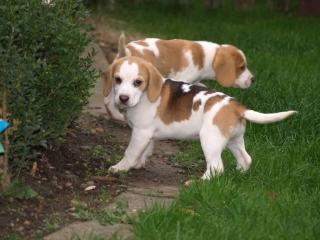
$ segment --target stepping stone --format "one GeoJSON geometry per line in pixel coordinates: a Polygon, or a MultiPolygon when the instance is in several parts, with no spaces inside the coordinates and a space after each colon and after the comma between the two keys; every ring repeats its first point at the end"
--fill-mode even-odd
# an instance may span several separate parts
{"type": "Polygon", "coordinates": [[[129,187],[127,191],[122,193],[116,197],[114,203],[108,206],[112,209],[117,207],[117,202],[125,202],[129,205],[127,210],[128,214],[133,214],[139,211],[145,210],[155,205],[164,206],[169,206],[172,202],[178,191],[178,187],[166,186],[155,186],[152,188],[145,188],[129,187]]]}
{"type": "Polygon", "coordinates": [[[51,234],[45,237],[44,240],[61,240],[82,239],[80,240],[94,239],[97,237],[108,239],[115,235],[122,239],[133,239],[132,229],[131,225],[127,224],[118,224],[103,226],[95,221],[87,221],[85,222],[76,222],[66,226],[58,231],[51,234]]]}
{"type": "MultiPolygon", "coordinates": [[[[86,106],[84,110],[89,113],[95,116],[105,115],[106,112],[104,104],[104,98],[102,93],[103,87],[103,83],[101,78],[98,78],[96,82],[94,87],[90,90],[91,96],[89,99],[89,102],[87,106],[86,106]]],[[[108,63],[101,48],[95,43],[92,43],[92,45],[88,47],[87,51],[89,52],[94,47],[96,54],[93,59],[93,66],[95,69],[105,72],[108,66],[108,63]]],[[[85,55],[88,53],[83,53],[85,55]]]]}

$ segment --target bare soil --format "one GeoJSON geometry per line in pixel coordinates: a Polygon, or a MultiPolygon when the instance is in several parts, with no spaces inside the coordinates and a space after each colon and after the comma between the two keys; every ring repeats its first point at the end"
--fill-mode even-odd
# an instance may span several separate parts
{"type": "Polygon", "coordinates": [[[130,129],[125,125],[106,120],[102,117],[95,117],[87,114],[82,116],[70,126],[65,137],[58,142],[51,141],[47,150],[37,162],[38,166],[35,176],[31,176],[30,170],[23,171],[19,177],[22,182],[30,186],[40,195],[36,199],[22,200],[11,198],[0,198],[0,238],[13,233],[19,234],[27,239],[33,239],[37,236],[42,236],[52,231],[76,220],[73,214],[72,204],[73,200],[84,202],[92,208],[98,208],[111,202],[113,198],[126,190],[128,186],[134,185],[150,187],[163,184],[167,185],[178,186],[186,179],[184,170],[169,161],[169,156],[178,152],[178,146],[173,142],[166,141],[156,144],[156,149],[145,169],[133,170],[124,176],[107,176],[107,170],[112,163],[120,159],[130,138],[130,129]],[[96,189],[88,192],[83,189],[91,184],[95,185],[96,189]],[[108,195],[108,199],[99,200],[102,193],[108,195]],[[52,222],[58,225],[54,228],[49,227],[52,222]]]}

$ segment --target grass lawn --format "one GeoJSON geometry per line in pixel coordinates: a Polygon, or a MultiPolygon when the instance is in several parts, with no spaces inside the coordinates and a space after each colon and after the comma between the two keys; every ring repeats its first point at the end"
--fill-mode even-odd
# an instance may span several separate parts
{"type": "MultiPolygon", "coordinates": [[[[137,239],[293,239],[320,239],[320,113],[319,109],[320,99],[320,20],[313,18],[300,18],[259,10],[247,12],[236,12],[225,9],[215,10],[203,10],[195,8],[183,9],[175,9],[156,6],[139,5],[129,7],[119,7],[112,11],[101,9],[98,14],[103,13],[107,21],[117,20],[118,26],[126,31],[139,32],[149,37],[178,38],[197,40],[206,40],[218,43],[228,43],[236,45],[246,53],[249,67],[256,77],[256,82],[249,90],[233,89],[224,89],[212,81],[208,82],[211,87],[233,96],[250,108],[263,112],[269,112],[289,110],[298,110],[299,114],[283,122],[267,125],[248,124],[245,138],[247,149],[253,160],[251,168],[247,173],[242,174],[235,170],[235,162],[230,153],[226,151],[223,156],[225,167],[225,174],[210,181],[198,181],[191,186],[182,189],[177,200],[170,208],[158,207],[141,214],[133,227],[137,239]]],[[[183,152],[175,158],[181,163],[190,168],[191,172],[203,171],[205,164],[200,146],[196,141],[187,144],[183,152]]]]}

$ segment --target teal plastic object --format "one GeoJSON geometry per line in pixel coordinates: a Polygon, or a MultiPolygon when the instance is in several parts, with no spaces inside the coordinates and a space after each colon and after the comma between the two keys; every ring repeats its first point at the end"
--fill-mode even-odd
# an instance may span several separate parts
{"type": "MultiPolygon", "coordinates": [[[[0,120],[0,133],[1,133],[6,129],[8,128],[10,124],[7,122],[3,120],[0,120]]],[[[4,148],[2,144],[0,142],[0,154],[3,154],[4,152],[4,148]]]]}
{"type": "Polygon", "coordinates": [[[0,133],[1,133],[6,129],[8,128],[10,124],[7,122],[3,120],[0,120],[0,133]]]}

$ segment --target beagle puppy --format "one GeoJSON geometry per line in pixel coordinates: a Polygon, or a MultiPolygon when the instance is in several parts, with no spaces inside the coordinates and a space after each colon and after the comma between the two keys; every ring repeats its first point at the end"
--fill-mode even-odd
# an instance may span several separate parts
{"type": "Polygon", "coordinates": [[[129,144],[121,161],[115,165],[110,167],[110,172],[127,171],[133,168],[140,168],[144,166],[147,158],[152,154],[154,140],[163,139],[200,139],[201,144],[207,164],[207,168],[202,178],[207,179],[216,174],[222,173],[224,169],[221,154],[225,147],[230,149],[237,161],[237,168],[245,171],[250,167],[251,159],[245,148],[244,139],[245,126],[246,120],[262,124],[280,121],[292,115],[295,111],[263,114],[247,108],[232,98],[220,92],[216,92],[205,87],[163,78],[158,70],[149,62],[137,57],[130,56],[118,59],[110,66],[107,73],[112,81],[112,89],[116,104],[126,107],[127,120],[132,129],[132,135],[129,144]]]}
{"type": "MultiPolygon", "coordinates": [[[[134,56],[139,57],[153,64],[159,71],[161,75],[167,78],[172,78],[177,81],[183,81],[189,83],[197,83],[202,80],[207,79],[216,79],[220,85],[225,87],[248,88],[254,80],[254,78],[247,66],[246,58],[243,52],[239,49],[231,45],[219,45],[214,43],[203,41],[191,41],[178,39],[170,40],[165,40],[154,38],[148,38],[141,40],[129,42],[125,47],[125,38],[123,33],[119,39],[118,54],[116,58],[127,56],[134,56]]],[[[119,120],[124,120],[123,116],[114,105],[112,93],[110,97],[106,91],[104,92],[105,100],[105,104],[108,114],[112,117],[119,120]]],[[[112,80],[105,77],[103,81],[107,82],[112,80]]]]}

